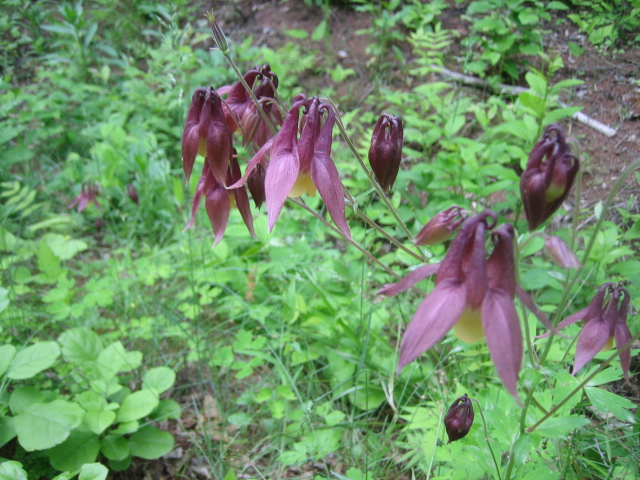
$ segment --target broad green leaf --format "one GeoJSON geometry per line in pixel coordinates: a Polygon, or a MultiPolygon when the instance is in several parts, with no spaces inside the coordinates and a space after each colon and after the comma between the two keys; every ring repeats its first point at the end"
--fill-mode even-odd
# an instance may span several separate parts
{"type": "Polygon", "coordinates": [[[45,394],[36,388],[31,386],[21,386],[14,390],[9,398],[9,406],[13,414],[16,415],[20,413],[29,406],[43,401],[45,397],[45,394]]]}
{"type": "Polygon", "coordinates": [[[108,435],[101,440],[101,452],[110,460],[121,461],[129,457],[130,453],[129,443],[122,435],[108,435]]]}
{"type": "Polygon", "coordinates": [[[61,261],[44,242],[40,242],[37,253],[38,264],[38,268],[42,274],[41,278],[47,282],[55,282],[62,272],[61,261]]]}
{"type": "Polygon", "coordinates": [[[120,422],[129,422],[143,418],[150,414],[159,404],[159,399],[157,394],[153,391],[149,389],[143,389],[139,391],[132,393],[125,398],[118,412],[117,421],[120,422]]]}
{"type": "Polygon", "coordinates": [[[72,430],[80,425],[85,412],[78,404],[62,400],[55,400],[48,403],[37,403],[31,405],[15,417],[15,426],[21,446],[28,451],[47,449],[59,444],[66,440],[72,430]]]}
{"type": "Polygon", "coordinates": [[[84,430],[74,430],[64,442],[52,448],[49,452],[49,457],[51,465],[55,468],[62,471],[78,471],[84,464],[95,462],[100,449],[100,444],[99,437],[94,433],[85,431],[84,430]]]}
{"type": "Polygon", "coordinates": [[[129,456],[124,459],[120,461],[116,460],[109,460],[109,468],[114,471],[119,472],[119,471],[123,471],[129,468],[132,462],[132,458],[133,457],[129,456]]]}
{"type": "MultiPolygon", "coordinates": [[[[0,377],[4,374],[14,358],[16,353],[16,348],[12,345],[7,344],[0,346],[0,377]]],[[[0,308],[0,312],[3,310],[0,308]]],[[[0,297],[0,302],[2,301],[0,297]]],[[[1,291],[0,296],[1,298],[1,291]]]]}
{"type": "Polygon", "coordinates": [[[60,260],[68,260],[72,258],[81,251],[85,250],[89,247],[85,241],[72,239],[60,234],[48,233],[42,237],[42,240],[60,260]]]}
{"type": "Polygon", "coordinates": [[[79,480],[105,480],[107,477],[109,471],[105,466],[100,463],[87,463],[82,466],[78,479],[79,480]]]}
{"type": "Polygon", "coordinates": [[[2,416],[0,419],[0,447],[4,446],[7,443],[13,439],[17,434],[15,430],[14,421],[13,417],[6,416],[2,416]]]}
{"type": "Polygon", "coordinates": [[[554,418],[546,420],[542,425],[536,428],[535,432],[543,436],[550,438],[562,438],[572,431],[586,425],[592,423],[587,419],[577,415],[570,415],[562,417],[554,418]]]}
{"type": "Polygon", "coordinates": [[[157,408],[151,413],[151,418],[155,420],[164,420],[168,418],[178,420],[181,416],[182,410],[180,406],[176,401],[169,399],[162,399],[159,404],[157,408]]]}
{"type": "Polygon", "coordinates": [[[147,459],[156,459],[170,452],[174,446],[174,440],[171,434],[152,426],[145,426],[131,436],[129,440],[131,455],[147,459]]]}
{"type": "Polygon", "coordinates": [[[110,426],[112,425],[116,417],[116,413],[109,410],[88,410],[84,417],[83,424],[95,434],[99,435],[110,426]]]}
{"type": "Polygon", "coordinates": [[[12,379],[17,380],[30,378],[53,365],[60,354],[60,349],[57,343],[53,341],[45,341],[36,343],[17,352],[8,369],[7,376],[12,379]]]}
{"type": "Polygon", "coordinates": [[[138,430],[139,426],[139,422],[135,421],[120,423],[117,428],[113,429],[110,433],[116,435],[122,435],[132,433],[138,430]]]}
{"type": "Polygon", "coordinates": [[[103,349],[102,343],[98,335],[90,329],[85,327],[78,327],[65,332],[57,339],[62,349],[62,354],[67,361],[81,364],[84,362],[97,360],[100,353],[103,349]]]}
{"type": "Polygon", "coordinates": [[[595,387],[585,387],[585,390],[590,401],[600,412],[613,414],[615,417],[624,422],[633,423],[637,421],[636,417],[628,409],[632,409],[636,408],[636,405],[627,399],[601,388],[595,387]]]}
{"type": "Polygon", "coordinates": [[[80,404],[86,411],[93,410],[103,410],[107,409],[108,402],[104,397],[93,391],[88,390],[80,393],[76,396],[74,400],[80,404]]]}
{"type": "Polygon", "coordinates": [[[143,385],[147,388],[153,389],[158,395],[166,391],[172,387],[176,378],[176,374],[171,368],[162,366],[150,369],[143,375],[143,385]]]}
{"type": "Polygon", "coordinates": [[[16,461],[4,461],[0,466],[0,480],[27,480],[27,472],[23,469],[22,464],[16,461]]]}
{"type": "Polygon", "coordinates": [[[124,347],[120,341],[116,341],[105,348],[99,353],[97,361],[99,369],[104,379],[108,380],[116,376],[120,372],[124,371],[129,369],[126,367],[127,353],[124,347]]]}

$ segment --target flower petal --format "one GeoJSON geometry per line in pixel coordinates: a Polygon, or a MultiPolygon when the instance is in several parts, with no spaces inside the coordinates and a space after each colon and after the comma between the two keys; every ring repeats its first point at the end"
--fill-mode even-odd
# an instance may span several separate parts
{"type": "Polygon", "coordinates": [[[438,263],[432,264],[425,265],[414,270],[408,274],[397,283],[387,284],[377,291],[375,295],[383,295],[392,297],[408,289],[420,281],[437,272],[440,265],[441,264],[438,263]]]}
{"type": "Polygon", "coordinates": [[[278,218],[282,208],[298,176],[299,170],[299,161],[296,149],[282,149],[273,155],[268,166],[265,178],[265,189],[266,205],[268,217],[268,230],[272,230],[278,218]]]}
{"type": "Polygon", "coordinates": [[[313,158],[311,166],[311,177],[333,221],[347,238],[351,239],[350,231],[345,216],[345,207],[343,186],[338,172],[332,160],[329,156],[322,154],[316,154],[313,158]]]}
{"type": "Polygon", "coordinates": [[[464,284],[454,279],[446,279],[439,283],[420,305],[403,336],[398,367],[398,372],[404,367],[441,340],[453,326],[461,315],[466,303],[466,290],[464,284]]]}
{"type": "Polygon", "coordinates": [[[605,345],[609,339],[610,327],[607,321],[601,317],[590,321],[584,325],[580,333],[577,344],[573,370],[572,374],[576,375],[579,370],[591,360],[605,345]]]}
{"type": "Polygon", "coordinates": [[[223,237],[228,223],[230,208],[230,200],[229,195],[226,189],[218,185],[216,185],[208,190],[206,194],[205,205],[210,222],[214,231],[215,238],[214,247],[218,244],[223,237]]]}
{"type": "Polygon", "coordinates": [[[491,357],[500,378],[505,386],[518,402],[520,402],[517,391],[517,384],[522,361],[523,349],[520,322],[511,296],[503,290],[489,287],[482,305],[482,323],[491,357]]]}

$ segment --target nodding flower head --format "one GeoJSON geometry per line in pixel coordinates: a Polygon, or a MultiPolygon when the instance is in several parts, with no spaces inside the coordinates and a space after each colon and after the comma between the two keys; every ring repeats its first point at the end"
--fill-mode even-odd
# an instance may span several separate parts
{"type": "Polygon", "coordinates": [[[103,209],[97,199],[97,195],[99,194],[99,186],[96,184],[87,184],[83,183],[81,187],[81,193],[66,207],[70,209],[76,207],[78,212],[82,212],[90,203],[93,203],[100,212],[103,209]]]}
{"type": "Polygon", "coordinates": [[[293,104],[276,136],[263,145],[250,161],[241,180],[230,187],[235,188],[242,186],[259,164],[266,168],[264,184],[269,230],[273,228],[288,197],[298,197],[305,193],[313,196],[318,190],[332,220],[346,237],[351,238],[345,215],[344,191],[340,177],[331,157],[332,132],[335,121],[335,113],[332,107],[317,97],[307,98],[303,93],[294,98],[293,104]],[[265,157],[268,153],[271,157],[267,165],[265,157]]]}
{"type": "Polygon", "coordinates": [[[223,238],[228,222],[231,209],[235,207],[239,210],[244,221],[251,235],[256,238],[253,227],[253,221],[250,209],[249,200],[246,190],[242,187],[231,191],[227,190],[227,186],[231,185],[241,178],[240,168],[236,158],[234,149],[225,183],[220,184],[214,176],[208,163],[204,163],[202,173],[197,185],[192,204],[191,218],[184,231],[192,227],[203,196],[205,197],[205,206],[209,220],[214,232],[215,240],[214,246],[218,244],[223,238]]]}
{"type": "Polygon", "coordinates": [[[380,116],[374,128],[368,155],[369,162],[376,179],[382,188],[386,193],[390,191],[396,179],[399,169],[401,161],[403,140],[403,124],[402,119],[394,115],[385,113],[380,116]]]}
{"type": "Polygon", "coordinates": [[[414,244],[418,246],[428,246],[437,244],[447,240],[464,221],[467,217],[462,208],[454,205],[434,216],[420,231],[414,239],[414,244]]]}
{"type": "MultiPolygon", "coordinates": [[[[228,128],[232,133],[241,127],[243,147],[254,141],[260,148],[273,135],[269,127],[262,117],[249,93],[242,82],[238,81],[235,85],[218,88],[217,93],[221,95],[227,94],[224,106],[228,128]]],[[[257,65],[244,74],[243,78],[245,83],[252,91],[272,125],[281,125],[283,120],[278,107],[274,103],[274,98],[278,83],[278,77],[271,69],[269,63],[261,66],[257,65]]]]}
{"type": "MultiPolygon", "coordinates": [[[[630,347],[624,348],[631,338],[631,334],[627,324],[627,318],[630,300],[629,291],[620,284],[610,282],[602,285],[587,307],[582,309],[563,320],[559,323],[557,329],[560,330],[570,325],[582,320],[583,325],[578,338],[573,369],[573,375],[577,374],[599,352],[611,349],[614,341],[620,358],[621,366],[626,380],[629,384],[630,347]]],[[[539,338],[547,337],[549,333],[539,336],[539,338]]]]}
{"type": "Polygon", "coordinates": [[[571,152],[566,142],[564,132],[558,124],[552,124],[546,128],[541,138],[532,149],[524,172],[521,177],[520,187],[522,200],[530,231],[534,230],[547,220],[561,205],[568,195],[579,168],[579,161],[571,152]]]}
{"type": "Polygon", "coordinates": [[[577,269],[582,268],[582,266],[575,254],[563,240],[556,236],[547,236],[545,239],[544,249],[547,254],[552,260],[556,264],[561,267],[567,269],[572,268],[577,269]]]}
{"type": "Polygon", "coordinates": [[[424,266],[414,271],[397,284],[386,285],[378,293],[393,296],[432,274],[436,274],[434,290],[428,294],[415,313],[403,336],[400,352],[399,370],[417,358],[443,338],[452,329],[463,342],[475,342],[485,336],[491,357],[500,378],[512,395],[517,399],[517,385],[523,350],[519,319],[512,300],[517,291],[514,258],[514,230],[512,224],[504,224],[495,229],[496,215],[489,210],[466,220],[462,225],[458,234],[451,244],[442,262],[424,266]],[[486,234],[492,231],[491,238],[494,245],[493,250],[487,260],[485,246],[486,234]]]}
{"type": "Polygon", "coordinates": [[[459,440],[466,436],[469,432],[474,420],[474,411],[471,399],[466,394],[454,401],[447,412],[444,421],[446,430],[448,437],[448,443],[459,440]]]}
{"type": "Polygon", "coordinates": [[[226,122],[220,97],[212,87],[200,87],[194,92],[188,113],[182,139],[182,151],[183,167],[188,183],[197,154],[204,156],[216,181],[221,184],[225,182],[227,175],[232,146],[232,138],[226,122]]]}

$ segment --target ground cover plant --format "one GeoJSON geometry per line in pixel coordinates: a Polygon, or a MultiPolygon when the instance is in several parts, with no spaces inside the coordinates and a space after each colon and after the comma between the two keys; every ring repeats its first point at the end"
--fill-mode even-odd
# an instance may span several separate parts
{"type": "MultiPolygon", "coordinates": [[[[136,0],[127,6],[109,2],[6,2],[2,15],[2,161],[0,165],[0,379],[0,475],[4,478],[312,478],[316,479],[431,478],[637,478],[639,460],[637,407],[638,263],[637,148],[629,147],[623,169],[604,177],[597,151],[586,148],[603,135],[573,123],[588,74],[567,75],[567,66],[584,51],[623,52],[638,42],[633,2],[618,1],[614,11],[602,2],[383,2],[220,2],[212,12],[181,0],[160,6],[136,0]],[[275,26],[278,14],[305,11],[314,22],[283,24],[281,41],[267,45],[238,26],[249,18],[275,26]],[[589,36],[559,52],[548,33],[572,25],[589,36]],[[338,17],[350,18],[351,39],[365,57],[338,47],[338,17]],[[462,74],[475,74],[482,89],[465,88],[444,74],[455,67],[462,74]]],[[[634,121],[632,101],[613,126],[624,132],[634,121]]],[[[628,134],[611,145],[633,145],[628,134]]]]}

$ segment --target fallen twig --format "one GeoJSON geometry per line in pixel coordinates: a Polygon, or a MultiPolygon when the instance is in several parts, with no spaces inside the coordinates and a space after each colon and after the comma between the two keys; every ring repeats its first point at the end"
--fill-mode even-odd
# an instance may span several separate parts
{"type": "MultiPolygon", "coordinates": [[[[482,79],[458,73],[437,65],[430,66],[435,71],[466,85],[475,86],[483,88],[488,88],[512,95],[518,95],[529,90],[527,88],[502,84],[492,85],[488,82],[482,79]]],[[[580,112],[571,115],[573,119],[588,126],[609,137],[615,136],[618,131],[580,112]]],[[[568,106],[561,102],[560,104],[564,109],[568,106]]]]}

